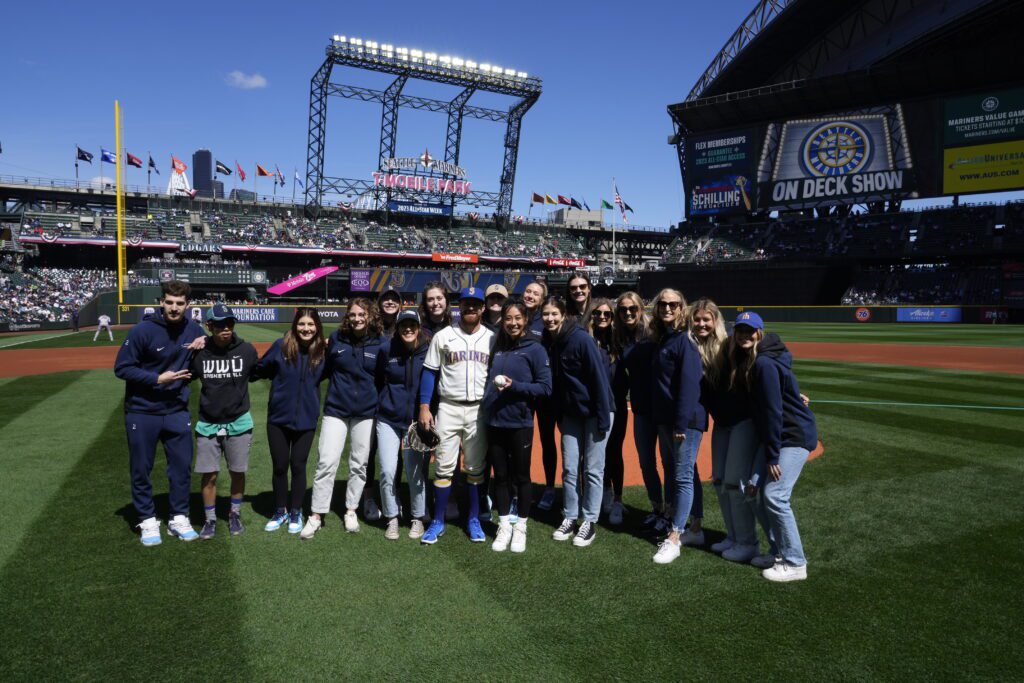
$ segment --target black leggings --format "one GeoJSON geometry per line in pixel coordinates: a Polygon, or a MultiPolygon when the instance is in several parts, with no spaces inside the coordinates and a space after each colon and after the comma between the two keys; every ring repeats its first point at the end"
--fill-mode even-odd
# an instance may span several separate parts
{"type": "Polygon", "coordinates": [[[542,459],[545,476],[545,483],[548,488],[554,488],[558,462],[558,452],[555,437],[555,428],[556,420],[553,409],[549,401],[540,401],[537,406],[537,419],[542,449],[542,459]]]}
{"type": "Polygon", "coordinates": [[[487,459],[494,472],[494,497],[499,516],[509,516],[511,506],[511,490],[513,487],[518,498],[518,515],[523,519],[528,518],[532,499],[532,486],[530,472],[533,437],[533,427],[513,429],[487,427],[488,444],[487,459]]]}
{"type": "Polygon", "coordinates": [[[628,408],[624,405],[616,407],[612,426],[606,446],[605,469],[605,487],[612,487],[615,496],[621,498],[623,491],[624,479],[623,444],[626,436],[628,417],[628,408]]]}
{"type": "Polygon", "coordinates": [[[314,438],[315,430],[297,431],[271,424],[267,424],[267,432],[273,467],[272,484],[276,509],[301,510],[306,489],[306,470],[308,457],[314,438]],[[292,479],[291,495],[289,505],[288,476],[289,464],[291,469],[292,479]]]}

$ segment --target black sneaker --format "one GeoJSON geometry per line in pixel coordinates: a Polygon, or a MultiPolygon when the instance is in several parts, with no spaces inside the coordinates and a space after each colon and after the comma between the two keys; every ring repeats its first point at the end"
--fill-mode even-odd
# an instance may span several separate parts
{"type": "Polygon", "coordinates": [[[573,539],[573,546],[582,547],[588,546],[592,543],[596,536],[596,528],[594,524],[588,521],[584,521],[581,525],[576,535],[573,539]]]}
{"type": "Polygon", "coordinates": [[[216,522],[213,520],[206,520],[198,537],[203,540],[208,540],[214,538],[216,531],[216,522]]]}
{"type": "Polygon", "coordinates": [[[240,519],[240,516],[236,513],[229,513],[229,531],[231,535],[241,535],[244,531],[244,527],[240,519]]]}
{"type": "Polygon", "coordinates": [[[552,536],[555,541],[565,541],[571,539],[575,531],[575,521],[571,519],[565,518],[559,527],[554,531],[552,536]]]}

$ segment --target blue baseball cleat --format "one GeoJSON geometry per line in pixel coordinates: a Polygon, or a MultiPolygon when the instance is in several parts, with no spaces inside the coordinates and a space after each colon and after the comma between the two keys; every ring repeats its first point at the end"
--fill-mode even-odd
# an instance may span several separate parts
{"type": "Polygon", "coordinates": [[[443,521],[434,519],[431,523],[421,538],[421,543],[426,544],[435,544],[440,537],[445,533],[445,524],[443,521]]]}
{"type": "Polygon", "coordinates": [[[479,520],[475,518],[471,518],[468,523],[467,530],[469,537],[472,542],[482,542],[486,541],[486,537],[479,520]]]}

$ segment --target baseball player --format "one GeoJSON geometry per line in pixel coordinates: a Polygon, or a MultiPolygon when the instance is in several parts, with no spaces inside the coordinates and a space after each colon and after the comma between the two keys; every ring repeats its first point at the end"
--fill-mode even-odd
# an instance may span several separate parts
{"type": "Polygon", "coordinates": [[[421,540],[424,544],[434,544],[445,531],[445,513],[461,446],[464,452],[464,467],[467,476],[469,505],[468,535],[473,543],[486,541],[479,519],[480,493],[487,448],[484,416],[480,406],[485,393],[490,355],[495,334],[481,325],[484,302],[483,290],[475,287],[461,289],[460,322],[437,331],[431,340],[425,360],[420,389],[419,422],[427,429],[435,422],[429,407],[436,391],[439,397],[436,426],[440,441],[436,453],[437,465],[435,477],[435,512],[433,520],[421,540]]]}
{"type": "Polygon", "coordinates": [[[171,520],[168,525],[170,532],[186,542],[199,537],[189,522],[188,514],[193,447],[189,409],[189,365],[192,353],[204,343],[204,333],[199,324],[188,319],[185,313],[190,292],[189,284],[178,281],[168,281],[161,284],[162,295],[159,312],[147,316],[129,331],[127,339],[119,349],[114,367],[115,375],[125,381],[125,425],[129,448],[133,503],[140,521],[142,544],[148,546],[161,544],[160,527],[153,501],[151,478],[157,442],[163,442],[168,463],[169,493],[171,520]]]}
{"type": "Polygon", "coordinates": [[[105,329],[107,331],[110,341],[113,341],[113,337],[111,329],[111,319],[107,314],[99,315],[97,328],[95,332],[93,341],[96,341],[101,331],[105,329]]]}

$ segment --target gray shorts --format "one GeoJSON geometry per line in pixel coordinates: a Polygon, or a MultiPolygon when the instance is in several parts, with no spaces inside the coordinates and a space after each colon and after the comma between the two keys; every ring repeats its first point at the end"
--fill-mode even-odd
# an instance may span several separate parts
{"type": "Polygon", "coordinates": [[[213,436],[209,437],[197,434],[195,472],[202,473],[219,472],[222,454],[227,461],[229,471],[239,473],[247,472],[252,436],[252,430],[238,435],[230,436],[213,436]]]}

